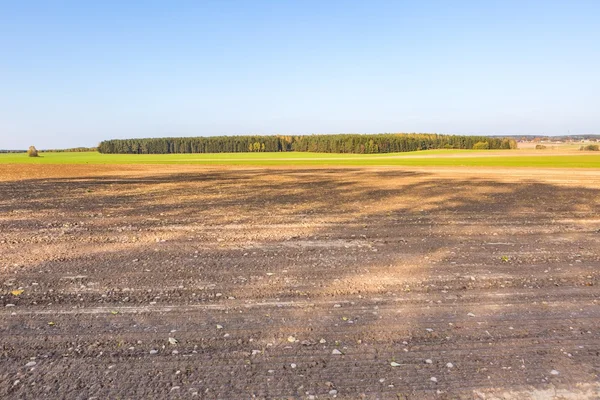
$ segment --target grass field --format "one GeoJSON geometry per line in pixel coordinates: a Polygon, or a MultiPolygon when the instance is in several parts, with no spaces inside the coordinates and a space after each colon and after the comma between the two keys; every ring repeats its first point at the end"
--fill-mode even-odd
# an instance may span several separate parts
{"type": "Polygon", "coordinates": [[[433,166],[546,167],[569,168],[600,168],[600,153],[582,152],[567,149],[559,151],[539,151],[522,149],[518,150],[481,151],[473,150],[433,150],[405,153],[371,154],[367,155],[351,154],[297,153],[240,153],[137,155],[103,154],[94,152],[72,153],[43,153],[37,158],[31,158],[22,153],[12,154],[0,154],[0,164],[180,164],[225,165],[274,166],[337,166],[433,166]]]}

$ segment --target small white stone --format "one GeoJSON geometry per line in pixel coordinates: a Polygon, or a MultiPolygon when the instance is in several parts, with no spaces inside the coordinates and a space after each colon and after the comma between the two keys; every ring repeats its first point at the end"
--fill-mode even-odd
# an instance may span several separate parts
{"type": "Polygon", "coordinates": [[[27,367],[32,367],[36,365],[37,363],[35,361],[31,361],[29,362],[24,366],[27,367]]]}
{"type": "Polygon", "coordinates": [[[325,344],[326,342],[326,340],[324,339],[320,339],[320,341],[318,341],[322,344],[325,344]]]}
{"type": "Polygon", "coordinates": [[[336,394],[337,396],[338,391],[334,389],[333,389],[329,391],[329,395],[335,396],[336,394]]]}
{"type": "Polygon", "coordinates": [[[430,381],[435,382],[437,382],[437,378],[436,377],[432,377],[431,376],[430,381]]]}
{"type": "Polygon", "coordinates": [[[550,373],[552,375],[558,375],[560,374],[559,371],[555,370],[551,370],[550,373]]]}
{"type": "Polygon", "coordinates": [[[149,353],[153,355],[158,353],[158,350],[152,349],[149,353]]]}
{"type": "Polygon", "coordinates": [[[290,367],[294,369],[295,368],[298,366],[294,363],[293,363],[289,365],[291,366],[290,367]]]}
{"type": "Polygon", "coordinates": [[[333,355],[341,355],[343,354],[340,350],[336,349],[335,348],[332,352],[333,355]]]}
{"type": "Polygon", "coordinates": [[[448,368],[452,368],[455,366],[453,364],[449,362],[449,363],[446,364],[446,367],[448,368]]]}
{"type": "Polygon", "coordinates": [[[425,363],[430,364],[432,364],[432,360],[431,359],[427,359],[426,358],[425,363]]]}
{"type": "Polygon", "coordinates": [[[475,314],[471,313],[466,314],[470,317],[475,317],[475,314]]]}

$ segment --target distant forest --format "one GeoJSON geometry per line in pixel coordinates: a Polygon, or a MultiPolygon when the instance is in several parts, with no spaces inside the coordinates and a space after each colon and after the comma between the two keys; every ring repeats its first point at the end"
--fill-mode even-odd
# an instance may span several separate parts
{"type": "MultiPolygon", "coordinates": [[[[78,148],[56,149],[47,149],[39,150],[39,152],[91,152],[99,150],[95,147],[76,147],[78,148]]],[[[4,150],[0,149],[0,153],[25,153],[28,151],[26,150],[4,150]]]]}
{"type": "Polygon", "coordinates": [[[433,149],[516,149],[516,141],[508,138],[496,138],[484,136],[470,136],[427,134],[340,134],[338,135],[266,136],[229,136],[207,137],[156,138],[134,139],[118,139],[102,141],[97,148],[100,153],[129,154],[209,153],[260,152],[288,152],[293,151],[304,152],[341,153],[370,154],[377,153],[406,152],[433,149]]]}

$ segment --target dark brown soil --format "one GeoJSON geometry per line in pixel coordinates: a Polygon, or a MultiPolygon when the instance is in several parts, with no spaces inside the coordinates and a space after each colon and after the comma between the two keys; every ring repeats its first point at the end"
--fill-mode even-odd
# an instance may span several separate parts
{"type": "Polygon", "coordinates": [[[359,398],[378,399],[465,398],[599,398],[600,348],[600,170],[339,168],[250,169],[167,166],[3,166],[0,171],[0,398],[53,399],[180,398],[359,398]]]}

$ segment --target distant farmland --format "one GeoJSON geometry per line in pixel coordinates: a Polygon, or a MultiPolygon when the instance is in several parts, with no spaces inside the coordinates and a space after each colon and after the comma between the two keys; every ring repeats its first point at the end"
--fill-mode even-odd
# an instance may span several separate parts
{"type": "Polygon", "coordinates": [[[57,153],[53,152],[41,153],[39,158],[31,158],[22,153],[10,154],[0,154],[0,164],[169,164],[226,165],[265,166],[442,166],[499,167],[545,167],[568,168],[600,168],[600,155],[596,152],[582,152],[572,149],[562,149],[553,151],[517,150],[510,151],[502,150],[430,150],[405,153],[365,154],[344,154],[297,152],[263,153],[176,154],[102,154],[94,152],[57,153]]]}

